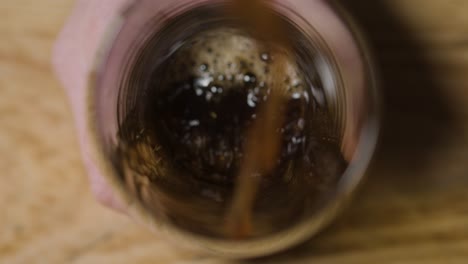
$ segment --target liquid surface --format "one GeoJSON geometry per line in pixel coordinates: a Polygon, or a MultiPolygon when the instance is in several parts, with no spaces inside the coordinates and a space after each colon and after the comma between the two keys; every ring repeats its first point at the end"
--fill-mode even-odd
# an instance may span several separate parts
{"type": "MultiPolygon", "coordinates": [[[[159,138],[165,138],[164,142],[165,148],[171,151],[173,159],[181,167],[200,179],[217,184],[232,184],[243,157],[243,147],[246,143],[246,131],[257,118],[258,107],[267,101],[271,92],[269,80],[270,64],[273,59],[269,51],[261,49],[253,39],[234,29],[219,29],[203,33],[189,40],[168,57],[167,64],[154,73],[151,98],[154,98],[147,112],[149,118],[148,123],[154,123],[159,138]]],[[[289,60],[285,68],[287,71],[281,79],[281,91],[288,100],[286,112],[289,118],[281,131],[269,131],[269,133],[282,133],[283,150],[277,164],[282,164],[295,155],[305,140],[305,121],[310,98],[303,86],[304,82],[299,75],[298,68],[289,60]]]]}
{"type": "Polygon", "coordinates": [[[275,53],[243,29],[232,26],[216,26],[197,31],[173,42],[162,60],[154,63],[151,71],[147,73],[144,88],[137,96],[138,102],[126,115],[121,126],[119,147],[118,151],[124,182],[128,187],[154,215],[191,232],[216,237],[226,237],[224,226],[226,213],[232,200],[236,181],[244,155],[247,131],[256,120],[259,107],[268,100],[274,80],[286,102],[277,113],[283,115],[284,122],[280,129],[270,132],[279,134],[281,149],[274,171],[268,175],[251,175],[261,177],[259,189],[254,203],[253,230],[251,237],[266,235],[283,230],[311,216],[324,200],[346,167],[340,148],[339,136],[333,132],[333,127],[320,86],[320,77],[312,67],[305,68],[300,56],[292,54],[285,63],[283,76],[271,78],[271,64],[275,59],[275,53]]]}

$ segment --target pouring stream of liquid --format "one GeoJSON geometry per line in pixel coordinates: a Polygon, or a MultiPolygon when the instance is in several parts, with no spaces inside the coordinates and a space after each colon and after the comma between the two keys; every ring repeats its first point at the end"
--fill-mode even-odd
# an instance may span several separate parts
{"type": "Polygon", "coordinates": [[[253,29],[253,33],[273,51],[273,62],[269,79],[270,91],[267,101],[259,107],[256,120],[247,132],[247,139],[244,149],[244,155],[237,181],[231,206],[226,215],[226,223],[225,228],[227,236],[239,239],[248,237],[253,233],[252,218],[253,207],[261,179],[275,168],[276,162],[280,154],[280,135],[279,131],[284,121],[284,105],[286,101],[282,79],[285,75],[285,67],[287,59],[288,43],[279,20],[267,7],[267,0],[233,0],[232,12],[244,22],[247,27],[253,29]]]}

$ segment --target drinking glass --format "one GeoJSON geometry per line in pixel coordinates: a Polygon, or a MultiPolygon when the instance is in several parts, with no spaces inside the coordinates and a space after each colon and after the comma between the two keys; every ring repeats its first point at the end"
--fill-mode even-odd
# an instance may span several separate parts
{"type": "MultiPolygon", "coordinates": [[[[157,164],[141,160],[123,162],[121,158],[122,153],[121,138],[125,133],[138,139],[141,128],[138,122],[144,122],[138,114],[128,118],[143,105],[142,100],[145,96],[144,88],[150,81],[147,76],[154,66],[166,58],[167,52],[178,45],[179,41],[211,24],[224,23],[229,17],[225,11],[231,2],[223,0],[135,0],[122,10],[108,29],[97,54],[93,70],[89,73],[88,106],[88,119],[92,141],[92,158],[111,185],[115,194],[128,205],[130,216],[149,228],[166,234],[169,239],[178,241],[187,246],[203,249],[221,256],[237,258],[254,257],[273,253],[305,241],[324,228],[337,214],[347,202],[362,180],[371,159],[377,141],[379,124],[378,107],[378,93],[375,70],[371,60],[370,51],[357,27],[348,13],[335,2],[320,0],[285,0],[269,1],[271,11],[285,19],[299,34],[292,41],[303,43],[313,51],[314,56],[303,58],[307,67],[314,68],[322,86],[322,96],[332,120],[332,126],[339,137],[341,153],[347,162],[346,168],[306,214],[298,214],[296,219],[271,232],[244,239],[237,239],[213,234],[206,230],[197,230],[198,217],[189,214],[197,214],[198,208],[205,217],[220,218],[213,212],[195,206],[196,199],[180,197],[177,192],[169,192],[148,180],[135,180],[130,164],[149,170],[157,170],[157,164]],[[132,129],[127,131],[123,128],[125,121],[132,129]],[[170,23],[173,19],[181,17],[178,24],[170,23]]],[[[157,160],[157,155],[151,147],[144,144],[138,147],[143,154],[157,160]]],[[[274,196],[284,196],[286,200],[290,197],[281,192],[274,196]]],[[[272,222],[279,215],[272,213],[270,217],[272,222]]],[[[168,171],[164,176],[170,179],[171,175],[168,171]]],[[[268,212],[263,213],[268,219],[268,212]]]]}

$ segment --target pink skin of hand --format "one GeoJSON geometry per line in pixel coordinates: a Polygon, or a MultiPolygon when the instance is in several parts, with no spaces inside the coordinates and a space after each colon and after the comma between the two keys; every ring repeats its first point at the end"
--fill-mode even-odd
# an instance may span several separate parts
{"type": "Polygon", "coordinates": [[[89,137],[86,132],[86,127],[85,96],[88,74],[94,62],[95,53],[99,46],[106,29],[112,21],[115,16],[126,4],[129,0],[78,0],[72,13],[58,37],[54,47],[52,61],[56,74],[63,85],[65,89],[73,111],[76,126],[78,134],[82,157],[85,165],[93,193],[98,200],[105,205],[122,212],[126,212],[125,205],[114,196],[111,188],[99,171],[96,164],[89,157],[89,137]]]}
{"type": "MultiPolygon", "coordinates": [[[[93,65],[96,52],[102,41],[106,30],[111,24],[116,16],[123,9],[135,0],[78,0],[72,13],[58,37],[54,46],[52,62],[55,72],[65,89],[73,111],[83,160],[85,165],[93,193],[98,201],[109,207],[126,214],[127,210],[125,203],[117,199],[106,179],[100,172],[97,166],[90,157],[89,139],[86,126],[86,104],[85,95],[87,87],[87,77],[93,65]]],[[[321,24],[322,30],[335,45],[333,47],[336,53],[340,56],[345,68],[354,69],[362,66],[356,47],[352,45],[353,41],[345,28],[337,22],[336,15],[328,11],[323,13],[323,9],[329,9],[323,0],[284,0],[290,3],[297,10],[319,10],[310,15],[312,23],[321,24]]],[[[343,151],[347,159],[351,160],[356,143],[355,126],[349,125],[350,129],[346,132],[344,141],[348,144],[343,151]]],[[[358,79],[354,80],[356,87],[360,87],[362,80],[358,79]]]]}

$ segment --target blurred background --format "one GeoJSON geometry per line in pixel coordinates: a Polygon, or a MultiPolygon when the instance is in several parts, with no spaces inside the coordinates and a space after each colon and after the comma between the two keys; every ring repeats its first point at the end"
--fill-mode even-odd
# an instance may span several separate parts
{"type": "MultiPolygon", "coordinates": [[[[250,262],[260,263],[467,263],[468,259],[468,0],[342,0],[361,25],[374,50],[381,77],[384,112],[382,139],[366,182],[346,211],[323,233],[303,245],[284,253],[250,262]]],[[[51,48],[56,36],[73,6],[73,0],[1,0],[0,6],[0,263],[228,263],[218,259],[182,251],[123,216],[99,205],[92,197],[80,158],[71,112],[64,92],[54,77],[50,66],[51,48]]]]}

